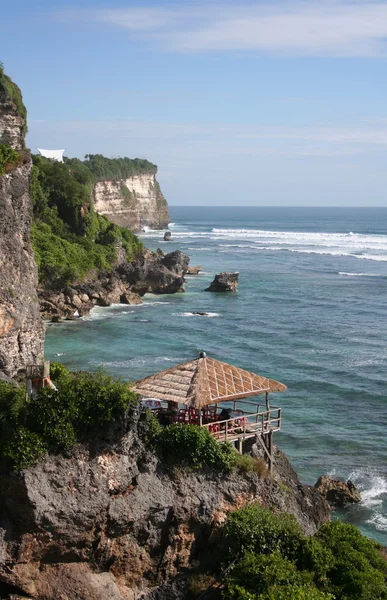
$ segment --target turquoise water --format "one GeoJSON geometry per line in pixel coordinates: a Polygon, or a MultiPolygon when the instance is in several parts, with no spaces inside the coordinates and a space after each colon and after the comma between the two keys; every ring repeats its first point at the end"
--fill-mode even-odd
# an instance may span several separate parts
{"type": "Polygon", "coordinates": [[[205,350],[209,355],[281,381],[288,386],[287,392],[272,397],[272,403],[283,407],[283,429],[276,437],[276,442],[287,454],[304,483],[314,483],[321,474],[329,473],[352,479],[361,488],[363,503],[342,513],[342,517],[359,526],[363,532],[387,545],[387,376],[387,209],[344,209],[171,207],[173,242],[162,242],[162,232],[148,231],[142,234],[143,242],[152,249],[160,247],[165,251],[181,249],[190,255],[192,265],[201,265],[204,271],[198,276],[187,277],[186,293],[169,296],[147,296],[141,306],[117,306],[95,309],[91,316],[82,320],[48,327],[46,341],[46,359],[55,359],[55,353],[66,352],[59,360],[71,368],[92,370],[103,364],[109,373],[134,380],[197,356],[198,350],[205,350]],[[203,292],[215,274],[224,270],[239,271],[239,292],[235,294],[215,294],[203,292]],[[192,311],[209,311],[210,317],[192,316],[192,311]]]}

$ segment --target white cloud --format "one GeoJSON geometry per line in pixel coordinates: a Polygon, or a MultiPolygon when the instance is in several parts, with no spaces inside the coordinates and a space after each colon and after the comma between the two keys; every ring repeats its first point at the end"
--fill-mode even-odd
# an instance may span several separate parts
{"type": "Polygon", "coordinates": [[[377,2],[334,0],[320,2],[283,2],[239,4],[190,4],[170,5],[162,9],[156,6],[143,8],[110,9],[95,11],[90,16],[98,21],[127,29],[130,35],[155,42],[165,49],[182,52],[199,51],[255,51],[261,54],[296,56],[377,57],[387,57],[387,5],[385,1],[377,2]]]}

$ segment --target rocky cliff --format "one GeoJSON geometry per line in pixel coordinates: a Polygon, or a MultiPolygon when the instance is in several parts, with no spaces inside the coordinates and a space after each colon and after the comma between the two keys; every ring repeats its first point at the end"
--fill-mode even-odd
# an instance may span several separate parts
{"type": "Polygon", "coordinates": [[[19,475],[12,474],[5,464],[0,465],[0,589],[2,597],[12,592],[43,600],[73,599],[88,600],[129,600],[157,598],[183,598],[185,593],[171,592],[180,574],[190,570],[205,552],[216,546],[216,540],[228,513],[256,500],[274,509],[293,513],[307,534],[313,534],[322,523],[329,519],[329,508],[325,501],[314,488],[302,485],[282,452],[276,451],[276,466],[273,478],[253,473],[233,473],[225,477],[209,471],[168,471],[144,444],[145,413],[138,407],[134,407],[123,421],[93,447],[79,446],[67,456],[49,456],[19,475]]]}
{"type": "Polygon", "coordinates": [[[129,263],[121,252],[121,258],[113,271],[101,272],[96,278],[66,287],[62,290],[39,289],[40,310],[43,318],[57,322],[63,319],[73,319],[75,315],[84,316],[95,306],[109,306],[113,304],[138,304],[142,302],[141,298],[145,293],[170,294],[184,291],[184,276],[188,269],[189,257],[180,251],[175,251],[166,255],[160,250],[155,252],[145,249],[129,263]]]}
{"type": "Polygon", "coordinates": [[[0,144],[3,148],[10,147],[19,152],[19,159],[17,165],[9,167],[0,178],[0,373],[12,376],[28,363],[34,363],[41,358],[43,350],[43,330],[39,312],[39,306],[36,290],[38,282],[37,271],[30,240],[32,210],[29,190],[31,170],[31,160],[29,155],[24,149],[24,134],[26,127],[25,109],[22,103],[20,91],[0,69],[0,144]]]}
{"type": "Polygon", "coordinates": [[[145,226],[156,229],[166,228],[170,220],[167,203],[161,191],[155,175],[151,173],[143,173],[129,178],[116,181],[112,180],[105,180],[97,182],[94,187],[94,202],[95,210],[117,224],[128,228],[134,231],[141,231],[145,226]]]}

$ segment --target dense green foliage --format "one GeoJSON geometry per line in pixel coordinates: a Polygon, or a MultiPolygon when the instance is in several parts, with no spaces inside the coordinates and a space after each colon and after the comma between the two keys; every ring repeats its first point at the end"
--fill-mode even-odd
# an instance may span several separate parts
{"type": "Polygon", "coordinates": [[[300,546],[302,535],[301,529],[294,517],[286,513],[276,515],[266,508],[254,504],[248,506],[243,510],[232,513],[229,518],[225,530],[227,544],[232,556],[239,555],[245,552],[256,552],[268,554],[277,551],[281,552],[287,557],[295,558],[300,546]]]}
{"type": "Polygon", "coordinates": [[[25,135],[27,129],[26,124],[27,111],[23,102],[22,95],[20,90],[18,86],[14,84],[10,77],[4,73],[4,67],[2,62],[0,62],[0,92],[4,93],[7,99],[12,102],[16,109],[16,114],[24,119],[24,125],[22,128],[22,134],[25,135]]]}
{"type": "Polygon", "coordinates": [[[22,155],[7,144],[0,144],[0,176],[4,175],[5,173],[10,171],[14,169],[22,160],[22,155]]]}
{"type": "Polygon", "coordinates": [[[31,183],[31,193],[34,216],[32,235],[32,241],[38,266],[40,281],[52,287],[62,287],[70,282],[83,280],[91,271],[111,270],[117,258],[117,249],[122,246],[129,262],[142,248],[142,244],[133,233],[112,223],[94,211],[92,201],[93,175],[83,163],[77,159],[70,159],[62,163],[34,156],[31,183]]]}
{"type": "Polygon", "coordinates": [[[135,158],[134,160],[126,157],[113,159],[107,158],[100,154],[89,154],[84,158],[86,159],[83,164],[88,168],[89,172],[93,175],[94,181],[103,180],[112,180],[127,179],[134,175],[143,174],[157,174],[157,166],[144,159],[135,158]]]}
{"type": "Polygon", "coordinates": [[[230,472],[235,468],[237,459],[237,454],[230,444],[219,444],[206,428],[198,427],[194,425],[170,425],[161,429],[157,437],[155,448],[162,462],[167,465],[194,468],[201,468],[205,467],[212,468],[219,472],[230,472]]]}
{"type": "Polygon", "coordinates": [[[51,376],[58,389],[43,388],[37,396],[27,400],[25,390],[0,381],[0,456],[11,459],[16,469],[21,470],[33,463],[46,452],[58,452],[72,448],[78,440],[90,440],[104,432],[109,425],[122,416],[129,406],[137,404],[136,395],[130,391],[128,385],[118,381],[100,371],[94,374],[86,373],[70,373],[61,365],[51,365],[51,376]]]}
{"type": "Polygon", "coordinates": [[[259,505],[251,505],[230,514],[224,530],[222,546],[223,555],[227,562],[234,561],[233,567],[227,576],[223,599],[228,600],[296,600],[387,600],[387,562],[381,553],[381,547],[376,543],[364,537],[356,527],[337,521],[325,524],[313,538],[306,538],[294,518],[286,514],[276,515],[259,505]]]}

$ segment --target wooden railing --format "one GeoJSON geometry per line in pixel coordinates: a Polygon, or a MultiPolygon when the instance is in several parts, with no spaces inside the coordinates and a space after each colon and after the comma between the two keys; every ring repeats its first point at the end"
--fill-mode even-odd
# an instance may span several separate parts
{"type": "Polygon", "coordinates": [[[280,430],[281,424],[281,408],[276,407],[269,410],[259,411],[255,413],[247,413],[230,419],[203,424],[217,440],[222,441],[230,441],[241,438],[243,439],[258,434],[265,434],[274,431],[280,430]]]}

